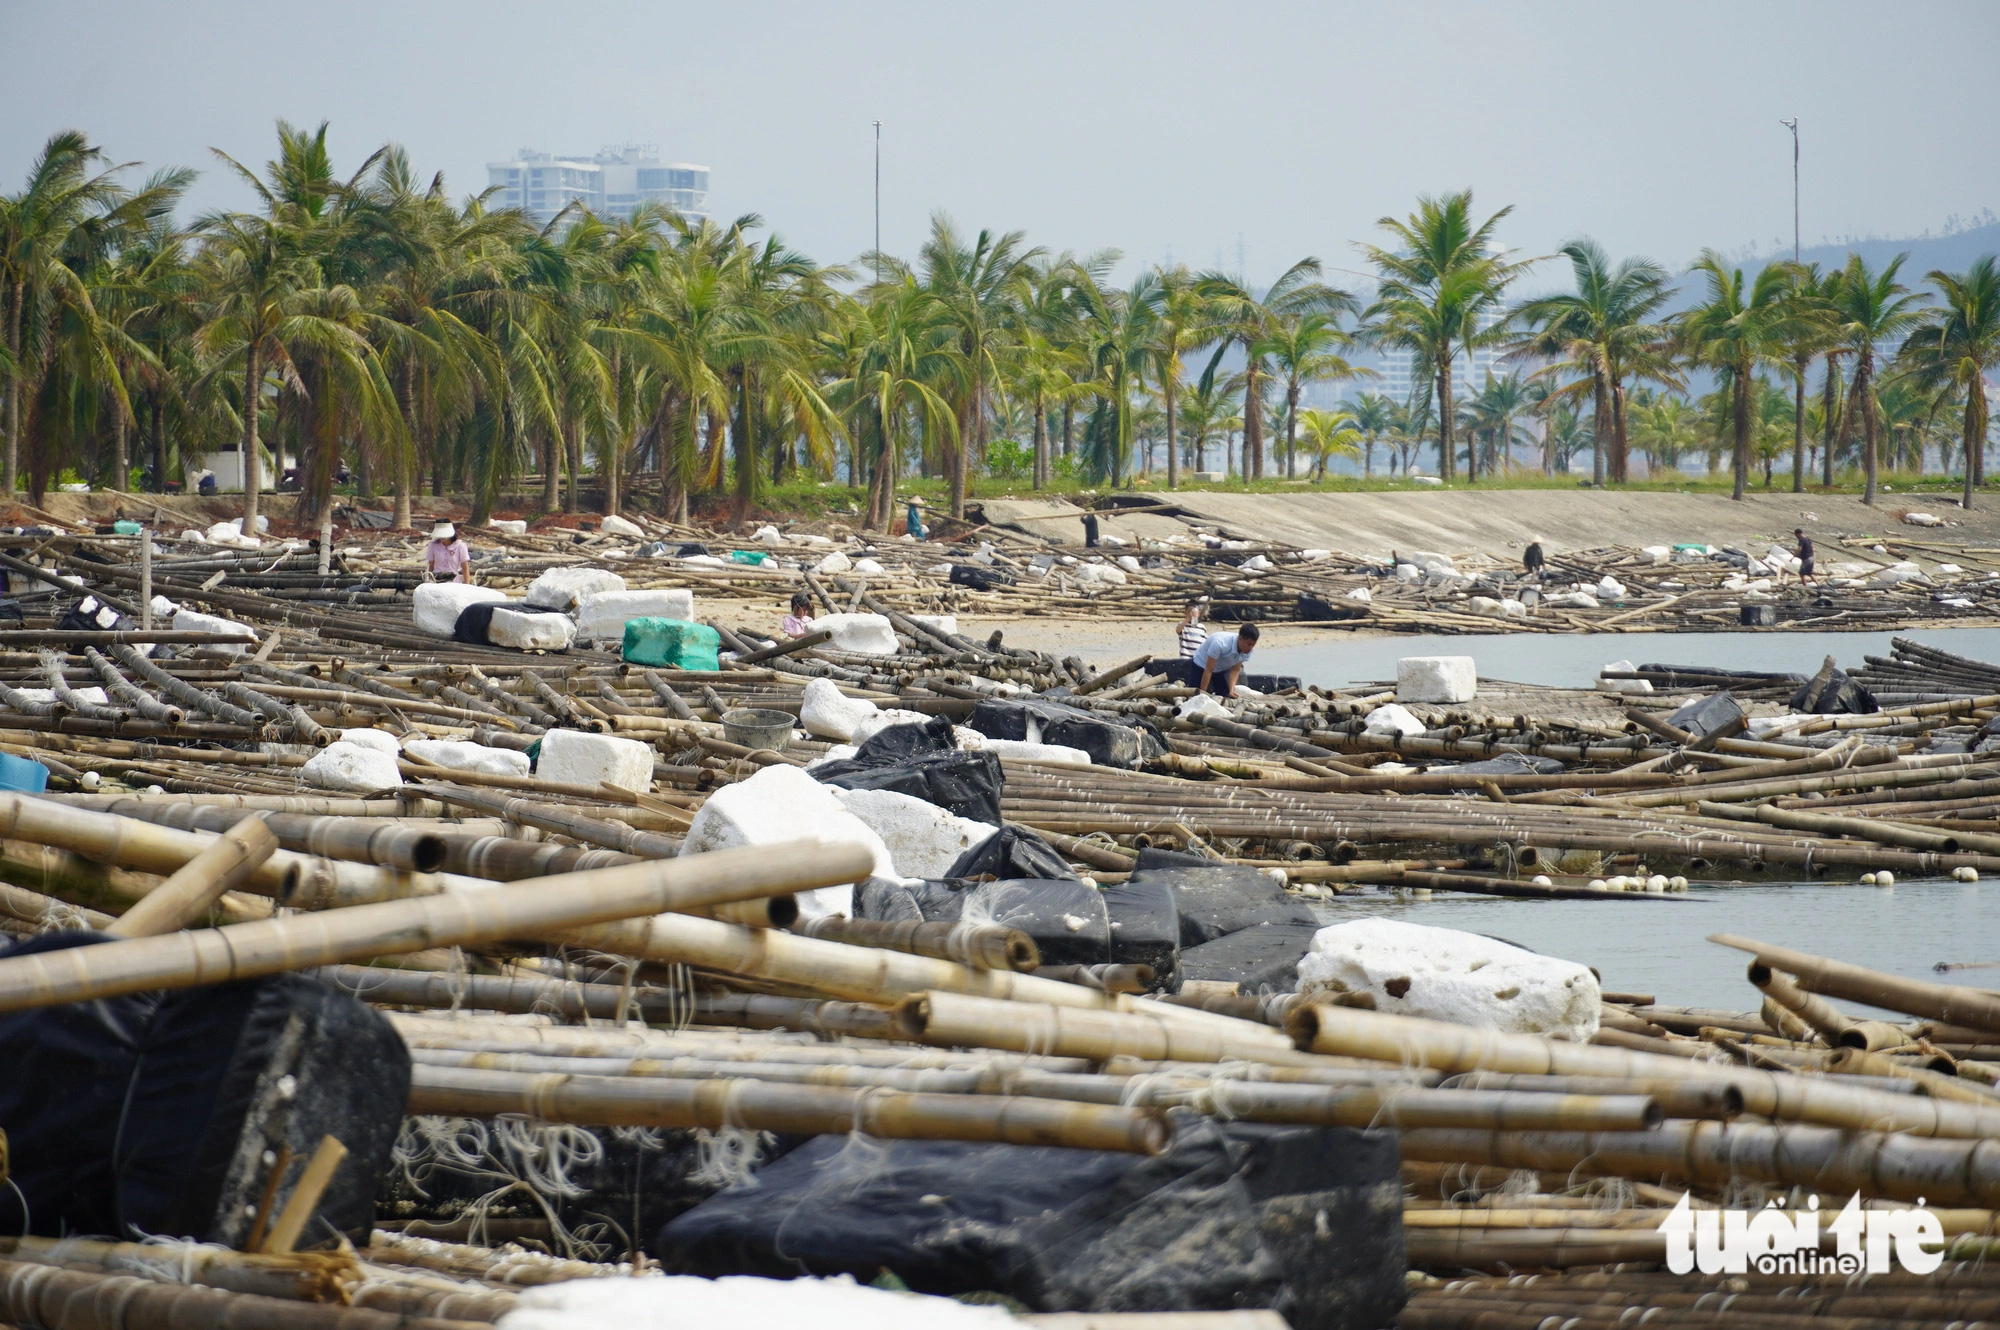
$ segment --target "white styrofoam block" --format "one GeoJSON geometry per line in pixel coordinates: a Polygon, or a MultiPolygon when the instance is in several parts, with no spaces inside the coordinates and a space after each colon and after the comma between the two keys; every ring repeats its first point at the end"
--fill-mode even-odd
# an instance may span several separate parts
{"type": "Polygon", "coordinates": [[[1551,607],[1596,609],[1602,606],[1595,596],[1583,591],[1564,592],[1546,597],[1546,601],[1551,607]]]}
{"type": "Polygon", "coordinates": [[[1373,993],[1377,1010],[1514,1033],[1530,1033],[1585,1043],[1598,1031],[1601,989],[1590,969],[1575,962],[1529,952],[1482,935],[1376,917],[1336,924],[1319,930],[1298,968],[1301,994],[1317,988],[1373,993]]]}
{"type": "Polygon", "coordinates": [[[1093,765],[1089,753],[1083,750],[1063,745],[1030,742],[1023,740],[1007,740],[986,738],[982,747],[1003,760],[1010,758],[1058,765],[1084,767],[1093,765]]]}
{"type": "Polygon", "coordinates": [[[1019,1323],[1000,1306],[972,1305],[941,1297],[860,1286],[851,1277],[778,1279],[732,1275],[712,1280],[696,1276],[669,1276],[661,1278],[582,1279],[525,1288],[516,1306],[501,1319],[501,1330],[677,1330],[700,1325],[736,1326],[746,1330],[768,1330],[782,1326],[810,1326],[817,1330],[1008,1330],[1019,1323]]]}
{"type": "Polygon", "coordinates": [[[855,725],[849,740],[858,746],[883,730],[899,725],[922,725],[932,719],[926,714],[895,708],[881,708],[855,725]]]}
{"type": "Polygon", "coordinates": [[[543,612],[531,613],[505,608],[495,610],[489,625],[488,639],[491,644],[521,650],[562,650],[570,646],[576,636],[577,626],[567,615],[559,612],[543,612]]]}
{"type": "Polygon", "coordinates": [[[834,633],[829,647],[860,654],[877,655],[895,654],[899,648],[891,621],[884,615],[863,613],[851,614],[822,615],[810,621],[813,631],[825,630],[834,633]]]}
{"type": "Polygon", "coordinates": [[[566,611],[573,609],[585,596],[597,593],[626,590],[626,583],[621,576],[603,569],[572,566],[551,568],[536,578],[527,588],[523,599],[526,606],[566,611]]]}
{"type": "Polygon", "coordinates": [[[1423,732],[1426,726],[1404,707],[1393,702],[1376,707],[1368,713],[1364,726],[1365,732],[1378,735],[1397,734],[1413,736],[1423,732]]]}
{"type": "Polygon", "coordinates": [[[955,615],[910,615],[909,618],[947,637],[958,634],[958,625],[955,615]]]}
{"type": "Polygon", "coordinates": [[[490,774],[526,777],[530,773],[531,765],[526,753],[463,741],[420,739],[409,742],[405,747],[406,753],[444,768],[490,774]]]}
{"type": "Polygon", "coordinates": [[[1527,613],[1526,605],[1523,601],[1512,598],[1504,598],[1498,602],[1502,617],[1525,618],[1527,613]]]}
{"type": "Polygon", "coordinates": [[[1627,593],[1626,587],[1608,574],[1590,590],[1602,600],[1617,601],[1623,599],[1627,593]]]}
{"type": "Polygon", "coordinates": [[[352,727],[339,730],[339,741],[361,747],[394,755],[401,753],[401,744],[397,735],[386,730],[370,727],[352,727]]]}
{"type": "Polygon", "coordinates": [[[1903,515],[1902,521],[1907,524],[1928,527],[1939,527],[1945,525],[1944,519],[1932,514],[1924,512],[1910,512],[1903,515]]]}
{"type": "Polygon", "coordinates": [[[998,830],[992,824],[960,817],[924,799],[887,790],[852,790],[828,786],[836,800],[877,834],[887,848],[899,875],[908,878],[942,878],[961,854],[986,840],[998,830]]]}
{"type": "Polygon", "coordinates": [[[584,596],[577,609],[578,637],[589,640],[623,640],[625,623],[634,618],[654,617],[693,621],[693,591],[683,588],[596,592],[584,596]]]}
{"type": "Polygon", "coordinates": [[[1372,591],[1366,587],[1356,587],[1346,592],[1347,598],[1365,603],[1372,602],[1372,591]]]}
{"type": "Polygon", "coordinates": [[[1467,613],[1484,617],[1499,617],[1502,613],[1502,603],[1499,599],[1483,596],[1471,596],[1467,604],[1467,613]]]}
{"type": "Polygon", "coordinates": [[[1262,554],[1256,554],[1239,566],[1244,571],[1256,572],[1267,571],[1273,566],[1269,558],[1262,554]]]}
{"type": "Polygon", "coordinates": [[[815,565],[815,572],[824,575],[842,573],[852,570],[853,563],[844,552],[836,550],[828,554],[815,565]]]}
{"type": "Polygon", "coordinates": [[[602,518],[601,529],[606,534],[635,539],[643,539],[646,533],[639,525],[621,516],[614,514],[602,518]]]}
{"type": "Polygon", "coordinates": [[[857,727],[880,710],[873,701],[848,697],[829,679],[817,678],[808,683],[803,693],[800,714],[802,725],[812,736],[850,743],[857,727]]]}
{"type": "Polygon", "coordinates": [[[1137,558],[1131,555],[1121,555],[1116,559],[1117,566],[1128,573],[1137,573],[1141,572],[1141,566],[1137,558]]]}
{"type": "Polygon", "coordinates": [[[490,529],[504,533],[518,536],[526,534],[528,524],[526,520],[516,519],[490,519],[487,525],[490,529]]]}
{"type": "Polygon", "coordinates": [[[206,531],[205,536],[207,543],[225,545],[249,549],[261,548],[262,542],[252,535],[247,537],[243,534],[240,518],[212,524],[206,531]]]}
{"type": "MultiPolygon", "coordinates": [[[[182,608],[174,615],[173,631],[210,633],[242,638],[253,644],[257,641],[257,634],[249,627],[236,621],[182,608]]],[[[225,644],[211,644],[205,649],[216,650],[231,654],[242,654],[246,648],[225,644]]]]}
{"type": "MultiPolygon", "coordinates": [[[[893,859],[880,836],[842,804],[831,787],[821,784],[800,768],[774,764],[748,778],[714,790],[696,813],[683,844],[683,855],[743,846],[773,844],[800,839],[813,839],[832,844],[850,844],[862,846],[875,860],[871,875],[894,879],[898,877],[893,859]]],[[[798,893],[801,913],[807,917],[852,912],[852,884],[798,893]]]]}
{"type": "Polygon", "coordinates": [[[1399,702],[1443,703],[1450,704],[1470,701],[1477,696],[1476,667],[1474,658],[1467,656],[1427,656],[1403,658],[1398,661],[1396,696],[1399,702]]]}
{"type": "Polygon", "coordinates": [[[631,739],[567,729],[554,729],[543,735],[535,772],[539,780],[595,787],[602,783],[637,792],[648,792],[652,789],[654,753],[650,745],[631,739]]]}
{"type": "Polygon", "coordinates": [[[1667,563],[1672,555],[1671,547],[1664,545],[1650,545],[1641,548],[1641,552],[1647,555],[1655,565],[1662,565],[1667,563]]]}
{"type": "Polygon", "coordinates": [[[350,742],[341,741],[330,745],[310,758],[298,771],[306,781],[321,788],[337,791],[359,793],[397,787],[403,784],[396,754],[350,742]]]}
{"type": "Polygon", "coordinates": [[[853,571],[862,575],[869,575],[880,574],[885,571],[884,566],[876,559],[865,557],[854,562],[853,571]]]}
{"type": "Polygon", "coordinates": [[[783,544],[783,536],[775,526],[769,524],[758,527],[751,538],[758,543],[771,546],[778,546],[783,544]]]}
{"type": "Polygon", "coordinates": [[[1449,571],[1456,570],[1451,556],[1440,552],[1416,550],[1408,553],[1407,560],[1426,570],[1435,565],[1449,571]]]}
{"type": "Polygon", "coordinates": [[[1075,570],[1078,581],[1084,589],[1126,584],[1128,579],[1124,570],[1110,564],[1098,563],[1085,563],[1078,566],[1075,570]]]}
{"type": "Polygon", "coordinates": [[[464,609],[474,604],[505,601],[509,598],[500,590],[464,583],[420,583],[413,592],[413,615],[416,628],[427,635],[450,639],[458,618],[464,609]]]}

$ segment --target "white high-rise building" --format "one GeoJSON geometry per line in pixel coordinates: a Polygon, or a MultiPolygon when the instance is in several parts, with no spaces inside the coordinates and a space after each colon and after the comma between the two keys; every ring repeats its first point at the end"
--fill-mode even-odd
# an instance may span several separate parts
{"type": "Polygon", "coordinates": [[[497,189],[490,206],[520,209],[545,225],[573,201],[607,217],[625,216],[642,203],[656,203],[694,218],[704,218],[710,173],[708,166],[661,162],[656,145],[625,144],[605,147],[593,155],[549,154],[521,148],[510,161],[489,163],[489,185],[497,189]]]}

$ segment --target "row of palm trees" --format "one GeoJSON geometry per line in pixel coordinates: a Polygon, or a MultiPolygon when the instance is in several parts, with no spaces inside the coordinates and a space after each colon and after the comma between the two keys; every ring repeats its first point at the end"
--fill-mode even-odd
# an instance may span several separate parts
{"type": "Polygon", "coordinates": [[[1477,220],[1470,192],[1424,199],[1364,251],[1380,280],[1366,305],[1304,258],[1262,290],[1230,275],[1160,265],[1116,285],[1117,253],[1052,253],[1015,232],[964,234],[940,215],[913,261],[870,252],[850,267],[817,265],[747,215],[725,225],[646,207],[616,218],[572,208],[546,224],[475,198],[457,203],[388,145],[345,176],[334,170],[326,134],[279,124],[277,154],[258,171],[219,153],[255,206],[175,221],[191,171],[162,171],[135,185],[78,132],[52,136],[19,193],[0,197],[1,493],[26,486],[35,503],[66,473],[123,490],[137,462],[154,488],[220,450],[242,458],[248,518],[267,487],[297,489],[302,519],[319,513],[345,477],[366,497],[386,491],[403,526],[418,488],[470,495],[475,520],[534,473],[545,510],[648,503],[678,521],[704,496],[724,500],[741,521],[766,485],[841,478],[862,492],[865,520],[885,526],[910,475],[943,479],[961,516],[974,474],[1021,465],[1037,489],[1071,475],[1121,485],[1163,445],[1169,487],[1219,445],[1250,480],[1354,455],[1372,473],[1377,447],[1405,472],[1432,446],[1442,479],[1478,479],[1539,440],[1544,470],[1563,470],[1588,446],[1599,483],[1626,481],[1633,443],[1654,461],[1699,450],[1724,418],[1739,496],[1758,458],[1769,468],[1773,378],[1791,385],[1795,486],[1804,485],[1807,429],[1827,465],[1858,434],[1872,502],[1881,448],[1904,448],[1886,409],[1957,414],[1971,493],[1987,428],[1985,374],[2000,358],[2000,279],[1990,258],[1963,274],[1930,273],[1935,300],[1854,258],[1838,273],[1779,263],[1747,277],[1710,253],[1695,265],[1705,299],[1665,319],[1673,282],[1656,263],[1612,260],[1588,240],[1564,246],[1576,291],[1521,303],[1510,292],[1531,267],[1494,238],[1507,209],[1477,220]],[[1351,357],[1364,344],[1407,353],[1420,388],[1405,402],[1362,390],[1336,410],[1310,405],[1317,384],[1368,379],[1351,357]],[[1524,368],[1473,386],[1454,382],[1454,363],[1495,351],[1524,368]],[[1719,384],[1717,407],[1685,401],[1695,370],[1719,384]],[[1814,366],[1822,379],[1815,421],[1805,398],[1814,366]]]}

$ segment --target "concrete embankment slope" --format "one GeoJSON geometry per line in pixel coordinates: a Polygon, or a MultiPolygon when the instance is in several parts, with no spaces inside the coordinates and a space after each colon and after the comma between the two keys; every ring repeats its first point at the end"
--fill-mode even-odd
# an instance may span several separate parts
{"type": "Polygon", "coordinates": [[[1884,495],[1872,510],[1853,495],[1753,494],[1740,504],[1724,495],[1580,490],[1537,490],[1267,494],[1177,493],[1171,501],[1199,518],[1229,529],[1230,534],[1363,555],[1385,555],[1392,550],[1481,551],[1508,558],[1538,535],[1551,550],[1699,541],[1742,546],[1757,540],[1787,539],[1794,526],[1825,543],[1843,536],[1888,536],[1950,543],[2000,541],[2000,499],[1984,499],[1994,507],[1967,514],[1938,496],[1884,495]],[[1901,522],[1903,511],[1933,512],[1950,525],[1926,530],[1901,522]]]}

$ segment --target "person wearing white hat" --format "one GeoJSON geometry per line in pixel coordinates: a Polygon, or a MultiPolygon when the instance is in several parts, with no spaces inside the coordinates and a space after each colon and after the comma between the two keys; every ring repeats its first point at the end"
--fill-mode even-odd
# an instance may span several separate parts
{"type": "Polygon", "coordinates": [[[435,526],[425,553],[427,570],[434,582],[470,582],[471,553],[468,544],[458,537],[454,526],[448,521],[435,526]]]}

